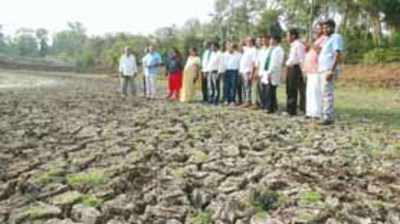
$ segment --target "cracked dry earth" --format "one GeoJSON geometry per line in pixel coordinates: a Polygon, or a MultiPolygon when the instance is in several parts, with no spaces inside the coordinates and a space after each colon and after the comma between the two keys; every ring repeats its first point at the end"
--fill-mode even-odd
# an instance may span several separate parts
{"type": "MultiPolygon", "coordinates": [[[[377,125],[340,122],[333,127],[319,127],[300,117],[290,118],[283,115],[269,115],[259,112],[221,107],[217,108],[194,104],[189,105],[159,101],[148,102],[141,98],[122,100],[116,92],[117,81],[112,79],[63,76],[45,76],[57,81],[59,85],[0,90],[0,223],[9,224],[129,224],[292,224],[297,223],[320,224],[400,224],[400,156],[399,133],[377,125]]],[[[20,75],[21,80],[29,78],[28,74],[20,75]]]]}

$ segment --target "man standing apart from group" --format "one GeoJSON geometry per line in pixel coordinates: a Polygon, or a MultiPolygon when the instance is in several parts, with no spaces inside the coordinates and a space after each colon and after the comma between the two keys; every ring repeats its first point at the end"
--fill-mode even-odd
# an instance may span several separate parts
{"type": "Polygon", "coordinates": [[[318,59],[318,71],[321,76],[321,81],[322,98],[322,119],[323,117],[322,125],[330,125],[334,123],[334,81],[337,76],[339,72],[339,64],[341,60],[341,56],[343,51],[343,40],[340,35],[335,33],[335,29],[336,25],[333,20],[329,20],[323,23],[323,31],[327,39],[323,45],[318,59]]]}
{"type": "MultiPolygon", "coordinates": [[[[240,67],[240,84],[243,88],[243,95],[244,107],[250,107],[252,104],[252,86],[254,78],[255,68],[256,63],[257,59],[257,51],[255,47],[254,39],[250,38],[249,36],[246,40],[246,46],[244,46],[243,50],[243,54],[241,58],[240,67]]],[[[239,95],[239,99],[241,98],[239,95]]]]}
{"type": "Polygon", "coordinates": [[[146,94],[147,99],[155,99],[156,91],[156,85],[155,81],[157,76],[159,73],[159,66],[160,68],[162,62],[161,57],[159,53],[155,51],[154,47],[151,44],[148,48],[149,53],[148,51],[147,55],[143,58],[143,65],[145,70],[144,75],[145,73],[146,94]]]}
{"type": "Polygon", "coordinates": [[[135,97],[136,93],[135,79],[138,72],[135,56],[132,53],[129,47],[125,47],[124,52],[120,59],[119,64],[119,71],[121,86],[121,93],[122,97],[126,97],[128,94],[128,87],[129,89],[131,94],[135,97]]]}

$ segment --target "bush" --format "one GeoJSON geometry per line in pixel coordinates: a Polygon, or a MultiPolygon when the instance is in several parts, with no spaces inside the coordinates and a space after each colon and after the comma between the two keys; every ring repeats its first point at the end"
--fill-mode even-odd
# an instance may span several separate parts
{"type": "Polygon", "coordinates": [[[400,48],[393,48],[387,49],[381,48],[377,48],[364,53],[363,58],[363,63],[366,64],[380,64],[385,63],[400,62],[400,48]]]}
{"type": "Polygon", "coordinates": [[[89,52],[84,52],[83,54],[76,59],[76,68],[77,72],[87,72],[94,68],[95,63],[94,56],[89,52]]]}

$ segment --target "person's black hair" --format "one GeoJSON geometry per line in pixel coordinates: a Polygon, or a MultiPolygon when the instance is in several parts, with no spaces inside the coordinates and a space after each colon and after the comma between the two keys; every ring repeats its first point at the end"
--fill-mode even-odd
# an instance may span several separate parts
{"type": "Polygon", "coordinates": [[[323,24],[328,26],[332,28],[333,29],[337,28],[336,27],[336,24],[334,20],[333,19],[329,19],[327,20],[323,23],[323,24]]]}
{"type": "Polygon", "coordinates": [[[225,40],[224,40],[222,44],[222,49],[221,49],[224,53],[227,49],[227,47],[226,46],[228,42],[229,44],[229,41],[225,40]]]}
{"type": "Polygon", "coordinates": [[[234,50],[238,50],[238,44],[234,43],[233,42],[232,47],[234,50]]]}
{"type": "Polygon", "coordinates": [[[271,37],[269,38],[276,40],[277,43],[281,43],[282,39],[283,38],[279,35],[271,35],[271,37]]]}
{"type": "Polygon", "coordinates": [[[175,47],[172,48],[172,49],[174,53],[175,53],[178,58],[182,58],[182,55],[180,51],[175,47]]]}
{"type": "Polygon", "coordinates": [[[197,56],[198,52],[198,51],[196,47],[192,47],[191,49],[190,47],[190,51],[192,51],[196,53],[197,56]]]}
{"type": "Polygon", "coordinates": [[[294,28],[293,28],[289,30],[289,35],[293,36],[295,39],[299,39],[300,37],[300,35],[298,29],[294,28]]]}
{"type": "Polygon", "coordinates": [[[256,45],[256,39],[252,37],[251,40],[252,45],[256,45]]]}
{"type": "Polygon", "coordinates": [[[220,46],[218,42],[213,42],[212,45],[213,46],[217,49],[219,50],[220,48],[220,46]]]}

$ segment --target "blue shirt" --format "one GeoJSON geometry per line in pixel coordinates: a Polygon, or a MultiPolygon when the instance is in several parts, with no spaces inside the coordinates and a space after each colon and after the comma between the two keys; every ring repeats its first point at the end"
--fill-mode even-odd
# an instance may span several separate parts
{"type": "Polygon", "coordinates": [[[143,58],[143,62],[145,69],[146,69],[145,74],[150,75],[157,75],[159,72],[159,67],[162,62],[162,60],[160,54],[157,52],[151,52],[153,53],[149,53],[143,58]]]}
{"type": "Polygon", "coordinates": [[[343,46],[343,40],[340,34],[332,34],[326,41],[323,45],[318,59],[318,70],[319,72],[323,72],[332,70],[335,62],[336,56],[338,52],[343,52],[344,47],[343,46]]]}

